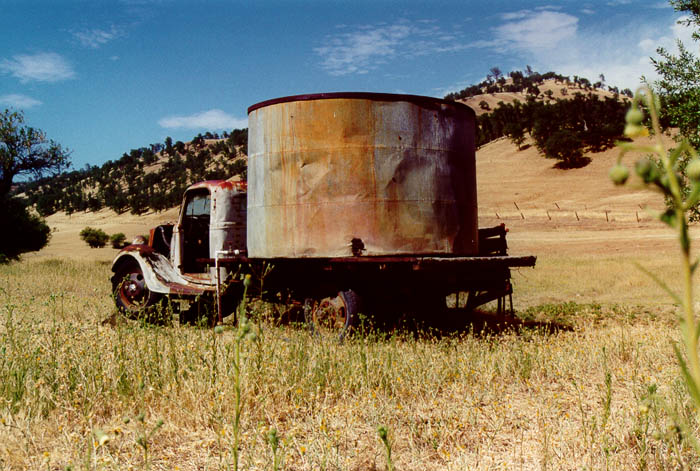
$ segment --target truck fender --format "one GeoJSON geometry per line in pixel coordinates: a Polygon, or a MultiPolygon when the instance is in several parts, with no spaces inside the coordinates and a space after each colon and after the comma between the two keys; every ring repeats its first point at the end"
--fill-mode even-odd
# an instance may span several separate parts
{"type": "Polygon", "coordinates": [[[169,260],[146,245],[139,244],[125,247],[114,259],[112,265],[112,272],[116,274],[121,266],[126,263],[134,261],[140,266],[146,285],[150,291],[163,294],[171,294],[171,289],[168,283],[180,281],[169,260]]]}

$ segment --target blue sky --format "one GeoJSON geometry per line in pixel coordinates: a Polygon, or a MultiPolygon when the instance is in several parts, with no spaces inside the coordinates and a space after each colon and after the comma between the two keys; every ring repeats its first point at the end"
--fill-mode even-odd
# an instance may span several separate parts
{"type": "Polygon", "coordinates": [[[635,90],[641,76],[654,77],[649,60],[658,45],[673,49],[676,37],[690,45],[690,33],[675,23],[679,16],[666,2],[626,0],[594,1],[382,1],[222,1],[130,0],[120,1],[0,0],[0,108],[23,109],[28,124],[45,130],[48,136],[71,150],[73,166],[98,165],[136,148],[163,141],[166,137],[186,141],[201,132],[247,127],[247,107],[260,101],[288,95],[337,91],[366,91],[441,96],[481,81],[494,65],[505,72],[531,65],[536,71],[578,75],[595,81],[603,73],[608,84],[635,90]]]}

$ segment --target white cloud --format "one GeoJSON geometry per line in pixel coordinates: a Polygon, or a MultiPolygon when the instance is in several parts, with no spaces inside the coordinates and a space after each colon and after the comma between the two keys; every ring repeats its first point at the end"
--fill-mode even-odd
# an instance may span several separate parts
{"type": "Polygon", "coordinates": [[[338,28],[344,31],[325,38],[326,45],[314,48],[314,52],[322,59],[321,65],[330,75],[339,76],[353,74],[365,74],[392,59],[399,57],[407,58],[437,53],[450,52],[463,49],[458,40],[461,33],[444,31],[438,26],[429,21],[421,21],[414,23],[403,20],[392,24],[382,24],[357,27],[352,31],[346,33],[347,27],[338,28]]]}
{"type": "MultiPolygon", "coordinates": [[[[689,46],[694,43],[693,34],[693,29],[683,24],[676,22],[671,27],[671,34],[673,41],[673,48],[676,44],[676,40],[680,40],[682,42],[687,46],[689,46]]],[[[689,17],[685,16],[679,19],[679,21],[683,22],[689,19],[689,17]]]]}
{"type": "Polygon", "coordinates": [[[10,74],[24,83],[32,81],[45,82],[56,82],[69,79],[74,78],[76,74],[69,62],[60,55],[55,53],[39,53],[32,55],[16,55],[9,59],[3,59],[0,63],[0,72],[10,74]]]}
{"type": "Polygon", "coordinates": [[[609,84],[624,88],[636,89],[641,83],[642,76],[653,82],[658,77],[649,57],[656,56],[656,48],[663,47],[672,53],[677,51],[676,40],[680,40],[687,45],[692,44],[691,31],[688,27],[674,23],[665,26],[656,23],[641,24],[637,23],[626,25],[614,31],[589,31],[581,32],[580,38],[567,45],[570,51],[568,55],[559,54],[546,60],[542,57],[542,62],[548,64],[551,68],[565,74],[574,74],[594,79],[601,73],[605,74],[606,80],[609,84]]]}
{"type": "Polygon", "coordinates": [[[501,41],[510,49],[531,51],[536,50],[550,50],[556,48],[561,42],[575,37],[577,30],[578,18],[568,14],[552,11],[539,11],[537,12],[519,12],[514,16],[504,16],[508,20],[513,19],[518,21],[508,21],[496,27],[494,31],[496,39],[501,41]]]}
{"type": "Polygon", "coordinates": [[[38,100],[25,95],[19,94],[9,94],[5,95],[0,95],[0,105],[23,109],[28,109],[42,104],[42,102],[38,100]]]}
{"type": "Polygon", "coordinates": [[[571,76],[576,75],[596,81],[600,74],[604,74],[607,84],[633,90],[640,85],[642,76],[653,81],[657,77],[649,57],[656,55],[656,49],[661,46],[673,53],[677,50],[675,40],[680,39],[687,45],[693,44],[691,29],[675,22],[664,24],[655,15],[645,23],[635,21],[628,24],[620,24],[614,29],[593,26],[582,28],[578,18],[572,15],[553,11],[519,11],[501,16],[503,23],[492,29],[492,39],[473,42],[468,47],[488,49],[509,54],[515,51],[523,64],[530,64],[540,71],[552,71],[571,76]]]}
{"type": "Polygon", "coordinates": [[[218,109],[201,112],[188,116],[171,116],[163,118],[157,122],[162,128],[203,129],[211,130],[230,129],[237,129],[247,128],[248,124],[247,119],[236,118],[218,109]]]}
{"type": "Polygon", "coordinates": [[[409,35],[410,31],[406,26],[395,25],[375,28],[366,28],[349,33],[343,33],[328,39],[328,45],[313,49],[323,59],[322,66],[332,75],[336,76],[356,73],[361,74],[366,73],[379,63],[383,63],[386,58],[396,55],[398,45],[409,35]]]}
{"type": "Polygon", "coordinates": [[[85,47],[93,49],[97,49],[108,42],[119,37],[121,33],[119,31],[115,26],[112,26],[109,31],[97,29],[73,32],[73,36],[85,47]]]}
{"type": "Polygon", "coordinates": [[[528,16],[528,12],[526,11],[520,11],[518,12],[511,12],[505,13],[501,15],[501,18],[506,21],[510,21],[522,19],[528,16]]]}

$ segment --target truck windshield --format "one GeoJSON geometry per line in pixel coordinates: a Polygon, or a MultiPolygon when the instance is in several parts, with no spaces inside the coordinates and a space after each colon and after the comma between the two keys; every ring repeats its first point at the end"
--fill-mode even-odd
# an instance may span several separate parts
{"type": "Polygon", "coordinates": [[[191,198],[187,204],[185,212],[185,217],[200,216],[206,216],[208,219],[210,212],[210,196],[208,192],[204,194],[194,194],[191,198]]]}
{"type": "Polygon", "coordinates": [[[210,257],[209,248],[210,210],[210,194],[208,190],[204,189],[188,194],[182,219],[182,268],[185,273],[201,273],[206,271],[207,263],[205,260],[210,257]]]}

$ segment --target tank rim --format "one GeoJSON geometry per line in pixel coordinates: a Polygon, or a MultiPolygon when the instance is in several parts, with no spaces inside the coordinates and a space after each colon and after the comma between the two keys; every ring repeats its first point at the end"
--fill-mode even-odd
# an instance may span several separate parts
{"type": "Polygon", "coordinates": [[[258,109],[276,104],[299,101],[308,101],[330,99],[362,99],[378,101],[395,102],[405,101],[429,108],[433,108],[437,106],[446,104],[451,105],[469,112],[475,115],[474,110],[466,104],[433,97],[418,95],[365,92],[332,92],[328,93],[306,94],[288,96],[266,100],[252,105],[247,110],[248,114],[258,109]]]}

